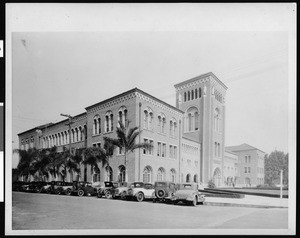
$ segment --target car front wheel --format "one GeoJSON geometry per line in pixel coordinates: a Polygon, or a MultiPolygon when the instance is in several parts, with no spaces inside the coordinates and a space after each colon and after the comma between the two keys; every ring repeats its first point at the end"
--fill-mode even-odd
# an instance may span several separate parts
{"type": "Polygon", "coordinates": [[[84,195],[84,191],[81,189],[79,190],[78,191],[78,196],[82,197],[84,195]]]}
{"type": "Polygon", "coordinates": [[[70,196],[72,192],[71,189],[67,189],[65,192],[66,195],[70,196]]]}
{"type": "Polygon", "coordinates": [[[105,196],[107,199],[111,199],[112,197],[112,195],[110,191],[106,191],[105,196]]]}
{"type": "Polygon", "coordinates": [[[103,197],[102,196],[102,195],[99,191],[97,194],[98,199],[99,198],[103,197]]]}
{"type": "Polygon", "coordinates": [[[137,200],[138,202],[142,202],[144,199],[144,194],[141,192],[140,191],[137,195],[137,200]]]}

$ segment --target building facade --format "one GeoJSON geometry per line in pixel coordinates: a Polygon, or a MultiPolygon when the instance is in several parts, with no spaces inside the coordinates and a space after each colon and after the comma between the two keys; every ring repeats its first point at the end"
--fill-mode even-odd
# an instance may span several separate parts
{"type": "Polygon", "coordinates": [[[264,160],[265,152],[262,151],[250,145],[244,143],[240,145],[236,146],[230,146],[226,147],[226,150],[230,151],[238,156],[238,163],[237,165],[239,173],[237,184],[244,187],[252,187],[264,184],[264,160]]]}
{"type": "MultiPolygon", "coordinates": [[[[235,155],[231,152],[225,152],[225,100],[227,87],[212,73],[207,73],[175,85],[176,93],[176,107],[172,106],[137,88],[125,92],[98,103],[86,107],[85,112],[72,117],[72,125],[67,118],[59,122],[36,127],[27,131],[18,134],[19,138],[20,149],[57,147],[58,152],[62,151],[70,146],[71,150],[88,147],[101,147],[104,143],[104,137],[117,138],[116,128],[121,120],[128,128],[137,126],[141,131],[137,143],[148,142],[154,146],[151,150],[138,149],[128,155],[127,174],[128,182],[139,181],[150,182],[166,180],[177,182],[195,182],[205,185],[211,180],[218,186],[232,186],[234,180],[242,167],[238,165],[237,156],[240,161],[240,155],[235,155]],[[227,168],[230,167],[230,174],[227,168]]],[[[75,179],[94,182],[101,181],[125,181],[125,159],[122,151],[118,147],[110,159],[110,166],[105,168],[100,165],[97,171],[86,165],[81,167],[81,177],[74,177],[73,173],[68,174],[66,180],[71,181],[75,179]]],[[[49,180],[61,180],[60,176],[54,179],[50,176],[49,180]]],[[[255,178],[251,177],[251,182],[255,178]]]]}

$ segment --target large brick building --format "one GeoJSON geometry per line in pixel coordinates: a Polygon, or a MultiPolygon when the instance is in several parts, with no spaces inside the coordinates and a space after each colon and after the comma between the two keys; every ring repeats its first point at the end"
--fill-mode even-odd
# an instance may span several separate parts
{"type": "MultiPolygon", "coordinates": [[[[103,146],[103,137],[109,137],[116,138],[116,129],[118,121],[129,122],[129,127],[137,126],[143,131],[138,138],[138,142],[148,142],[154,145],[152,150],[139,149],[129,154],[128,163],[128,181],[143,181],[152,182],[160,180],[168,180],[176,182],[192,181],[205,184],[212,179],[217,186],[225,186],[227,181],[223,169],[227,167],[225,157],[225,99],[227,87],[212,73],[207,73],[175,85],[176,93],[176,107],[170,105],[139,89],[135,88],[85,108],[85,112],[73,117],[71,127],[71,135],[69,134],[68,119],[55,123],[39,126],[19,134],[20,149],[27,149],[31,147],[46,148],[57,146],[58,151],[62,151],[64,147],[68,147],[70,135],[71,137],[71,148],[103,146]]],[[[81,180],[89,181],[124,180],[125,176],[124,157],[121,150],[117,149],[110,160],[110,167],[94,171],[88,166],[82,166],[81,180]]],[[[73,175],[68,173],[67,180],[74,180],[73,175]]],[[[234,162],[235,171],[238,165],[234,162]]]]}

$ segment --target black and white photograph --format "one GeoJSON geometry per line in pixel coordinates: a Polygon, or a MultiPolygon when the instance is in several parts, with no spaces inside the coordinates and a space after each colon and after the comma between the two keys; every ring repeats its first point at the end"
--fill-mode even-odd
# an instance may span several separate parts
{"type": "Polygon", "coordinates": [[[296,228],[296,5],[292,3],[174,3],[168,4],[150,3],[126,4],[110,3],[8,3],[6,7],[6,49],[5,204],[5,235],[230,235],[294,235],[296,228]]]}

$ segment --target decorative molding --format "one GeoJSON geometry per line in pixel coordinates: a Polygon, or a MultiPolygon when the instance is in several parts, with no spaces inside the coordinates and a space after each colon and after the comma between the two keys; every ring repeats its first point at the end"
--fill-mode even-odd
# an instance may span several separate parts
{"type": "Polygon", "coordinates": [[[176,87],[176,91],[179,91],[193,87],[197,85],[202,84],[209,81],[211,79],[208,77],[200,79],[199,79],[193,82],[187,83],[187,84],[176,87]]]}
{"type": "Polygon", "coordinates": [[[155,100],[142,94],[138,92],[136,92],[136,94],[137,98],[138,98],[151,104],[164,110],[174,114],[179,117],[180,117],[183,115],[181,114],[175,110],[155,100]]]}

